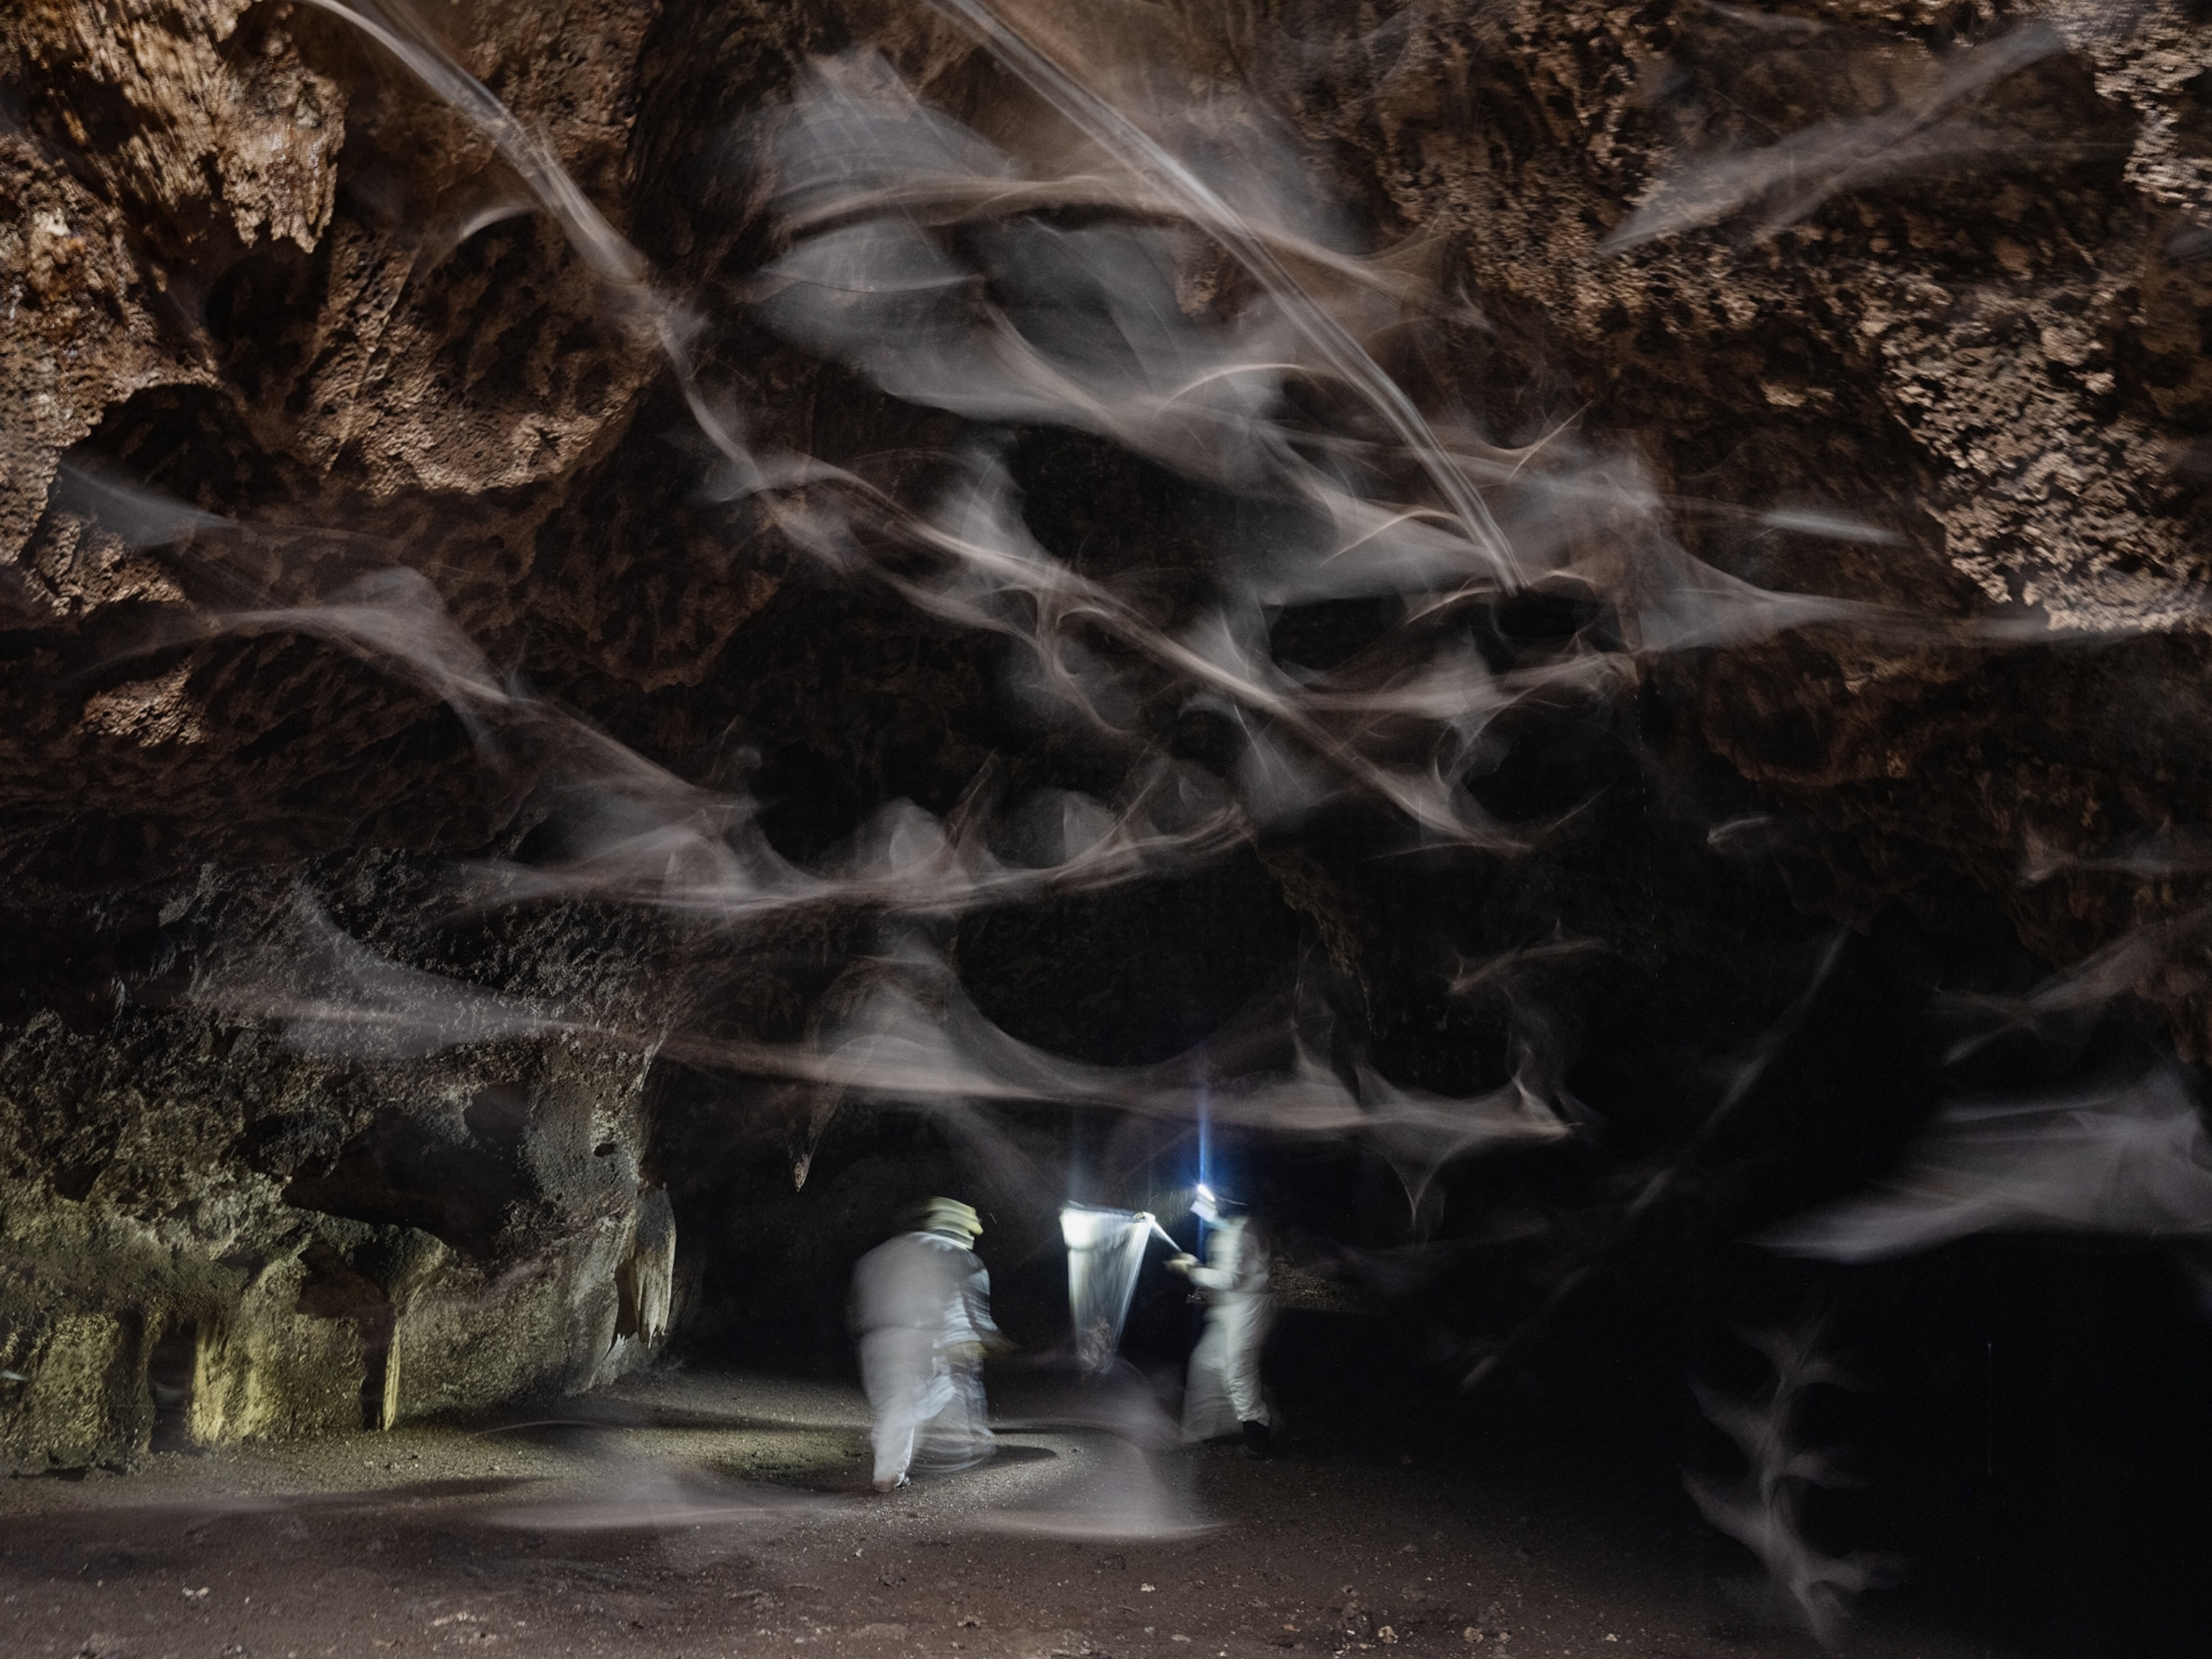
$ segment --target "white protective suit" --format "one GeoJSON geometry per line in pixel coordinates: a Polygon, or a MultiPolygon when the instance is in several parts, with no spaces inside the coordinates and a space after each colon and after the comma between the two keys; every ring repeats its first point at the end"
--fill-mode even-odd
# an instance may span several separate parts
{"type": "Polygon", "coordinates": [[[858,1341],[865,1391],[873,1414],[874,1482],[880,1487],[896,1485],[917,1459],[927,1468],[959,1468],[983,1461],[993,1447],[980,1369],[984,1348],[1000,1339],[988,1311],[989,1275],[964,1237],[934,1231],[902,1233],[866,1254],[855,1266],[850,1309],[852,1327],[858,1341]]]}
{"type": "Polygon", "coordinates": [[[1205,1292],[1209,1304],[1204,1329],[1189,1362],[1182,1433],[1188,1443],[1237,1433],[1243,1422],[1271,1423],[1261,1382],[1261,1352],[1273,1320],[1274,1304],[1269,1291],[1268,1254],[1261,1239],[1245,1218],[1230,1218],[1214,1224],[1210,1234],[1206,1264],[1188,1268],[1190,1280],[1205,1292]]]}

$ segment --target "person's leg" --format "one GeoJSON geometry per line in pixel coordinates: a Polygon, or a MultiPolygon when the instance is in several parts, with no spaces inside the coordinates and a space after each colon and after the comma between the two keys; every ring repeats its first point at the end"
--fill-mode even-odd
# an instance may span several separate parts
{"type": "Polygon", "coordinates": [[[988,1407],[980,1360],[955,1368],[954,1379],[957,1395],[959,1401],[963,1435],[970,1455],[979,1461],[994,1449],[995,1437],[988,1424],[988,1407]]]}
{"type": "Polygon", "coordinates": [[[1237,1431],[1238,1425],[1224,1387],[1224,1370],[1225,1358],[1224,1335],[1218,1309],[1209,1310],[1204,1329],[1190,1358],[1183,1406],[1182,1437],[1186,1443],[1195,1443],[1237,1431]]]}
{"type": "Polygon", "coordinates": [[[963,1362],[950,1364],[941,1389],[945,1404],[923,1426],[917,1451],[918,1460],[934,1468],[950,1470],[971,1467],[992,1455],[995,1437],[988,1423],[988,1406],[978,1363],[963,1362]]]}
{"type": "Polygon", "coordinates": [[[920,1408],[928,1391],[929,1344],[925,1334],[899,1328],[866,1334],[860,1342],[864,1387],[873,1416],[871,1437],[874,1455],[873,1482],[878,1490],[889,1490],[904,1482],[915,1453],[920,1408]]]}
{"type": "Polygon", "coordinates": [[[1236,1310],[1224,1334],[1224,1389],[1236,1416],[1247,1455],[1263,1459],[1272,1451],[1272,1420],[1261,1383],[1261,1357],[1271,1321],[1272,1308],[1263,1299],[1254,1297],[1248,1305],[1236,1310]]]}
{"type": "Polygon", "coordinates": [[[1255,1423],[1266,1427],[1271,1422],[1261,1381],[1261,1353],[1268,1328],[1264,1308],[1237,1308],[1224,1322],[1223,1387],[1239,1424],[1255,1423]]]}

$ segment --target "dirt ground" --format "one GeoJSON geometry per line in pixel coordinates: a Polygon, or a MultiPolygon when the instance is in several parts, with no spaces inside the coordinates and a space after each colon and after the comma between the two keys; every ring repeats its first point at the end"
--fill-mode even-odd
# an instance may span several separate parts
{"type": "MultiPolygon", "coordinates": [[[[860,1658],[926,1654],[973,1659],[1286,1659],[1294,1655],[1620,1659],[1794,1659],[1819,1651],[1803,1635],[1750,1622],[1715,1585],[1724,1560],[1709,1539],[1519,1477],[1310,1445],[1255,1463],[1228,1448],[1140,1449],[1063,1392],[1001,1388],[1002,1455],[986,1468],[927,1480],[887,1498],[865,1492],[866,1411],[857,1390],[825,1382],[678,1371],[647,1376],[527,1422],[421,1426],[307,1443],[154,1455],[135,1473],[0,1482],[0,1654],[97,1659],[383,1659],[498,1646],[513,1654],[700,1656],[824,1647],[860,1658]]],[[[1902,1609],[1874,1606],[1845,1630],[1843,1650],[1880,1659],[1987,1659],[1982,1642],[1905,1625],[1902,1609]]]]}

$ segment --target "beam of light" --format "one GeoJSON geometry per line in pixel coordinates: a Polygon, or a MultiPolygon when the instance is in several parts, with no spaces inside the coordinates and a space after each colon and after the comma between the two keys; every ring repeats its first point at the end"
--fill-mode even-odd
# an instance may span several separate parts
{"type": "MultiPolygon", "coordinates": [[[[1197,1128],[1199,1176],[1194,1194],[1210,1205],[1216,1200],[1210,1182],[1212,1173],[1212,1120],[1210,1091],[1202,1082],[1195,1091],[1195,1111],[1197,1128]]],[[[1204,1255],[1207,1224],[1203,1215],[1196,1217],[1198,1254],[1204,1255]]]]}

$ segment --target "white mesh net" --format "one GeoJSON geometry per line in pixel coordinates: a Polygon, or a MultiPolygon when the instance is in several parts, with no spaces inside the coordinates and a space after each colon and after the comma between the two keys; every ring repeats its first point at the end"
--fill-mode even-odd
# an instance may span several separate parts
{"type": "Polygon", "coordinates": [[[1103,1371],[1116,1354],[1149,1237],[1158,1227],[1152,1216],[1139,1212],[1069,1205],[1061,1210],[1062,1233],[1068,1249],[1069,1295],[1079,1366],[1086,1372],[1103,1371]]]}

